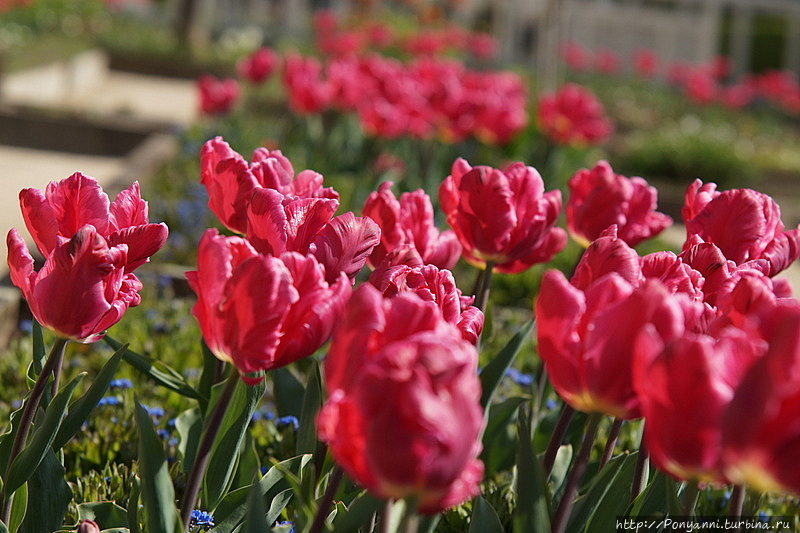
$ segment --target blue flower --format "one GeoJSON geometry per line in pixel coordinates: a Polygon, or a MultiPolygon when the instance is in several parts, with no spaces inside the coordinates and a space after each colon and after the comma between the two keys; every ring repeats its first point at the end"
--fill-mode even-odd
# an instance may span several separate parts
{"type": "Polygon", "coordinates": [[[113,379],[109,384],[110,389],[129,389],[133,387],[131,380],[126,378],[121,378],[119,379],[113,379]]]}
{"type": "Polygon", "coordinates": [[[140,405],[144,408],[148,415],[154,418],[160,418],[164,416],[165,412],[163,408],[159,407],[150,407],[144,404],[140,405]]]}
{"type": "Polygon", "coordinates": [[[529,374],[522,373],[517,370],[518,369],[510,368],[506,371],[506,375],[513,381],[517,384],[521,386],[531,386],[533,383],[533,376],[529,374]]]}
{"type": "Polygon", "coordinates": [[[548,410],[552,410],[553,409],[557,406],[557,403],[553,398],[546,400],[545,405],[548,410]]]}
{"type": "Polygon", "coordinates": [[[32,332],[33,327],[33,323],[32,321],[27,319],[24,319],[19,321],[18,328],[19,326],[20,331],[27,334],[32,332]]]}
{"type": "Polygon", "coordinates": [[[120,405],[124,402],[120,397],[116,396],[105,396],[99,400],[97,406],[115,406],[120,405]]]}
{"type": "Polygon", "coordinates": [[[214,525],[214,520],[213,516],[209,513],[204,511],[195,509],[191,512],[190,521],[190,526],[213,527],[214,525]]]}
{"type": "Polygon", "coordinates": [[[277,426],[291,425],[295,431],[299,428],[299,423],[298,419],[294,416],[285,416],[275,420],[276,427],[277,426]]]}

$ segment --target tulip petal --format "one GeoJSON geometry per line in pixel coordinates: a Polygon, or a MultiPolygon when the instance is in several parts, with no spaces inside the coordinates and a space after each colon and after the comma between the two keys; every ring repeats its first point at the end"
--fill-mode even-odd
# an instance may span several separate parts
{"type": "Polygon", "coordinates": [[[11,282],[22,291],[24,297],[29,300],[32,284],[35,280],[36,274],[34,271],[34,260],[29,251],[24,241],[15,228],[12,228],[7,235],[7,242],[8,254],[7,261],[10,273],[11,282]]]}
{"type": "Polygon", "coordinates": [[[334,284],[340,272],[344,272],[352,282],[357,274],[363,266],[372,250],[380,241],[380,230],[377,224],[367,217],[355,217],[351,211],[333,218],[317,236],[312,245],[310,251],[326,269],[326,281],[334,284]]]}
{"type": "Polygon", "coordinates": [[[141,198],[140,189],[138,182],[134,182],[131,186],[119,193],[109,207],[109,232],[117,231],[132,226],[138,226],[148,224],[148,209],[147,202],[141,198]]]}

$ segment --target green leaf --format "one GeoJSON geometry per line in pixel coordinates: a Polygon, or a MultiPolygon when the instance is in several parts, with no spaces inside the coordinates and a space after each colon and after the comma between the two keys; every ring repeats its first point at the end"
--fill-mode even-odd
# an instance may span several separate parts
{"type": "Polygon", "coordinates": [[[634,501],[629,507],[624,515],[633,517],[638,516],[665,516],[670,515],[677,516],[682,514],[682,507],[677,495],[679,484],[674,479],[660,471],[657,470],[652,480],[645,489],[634,501]]]}
{"type": "Polygon", "coordinates": [[[617,516],[623,515],[629,503],[632,479],[635,467],[637,452],[618,456],[609,461],[600,472],[596,473],[589,481],[586,491],[576,499],[574,507],[567,526],[567,531],[614,531],[617,516]]]}
{"type": "MultiPolygon", "coordinates": [[[[181,374],[163,363],[132,351],[126,348],[123,353],[123,359],[135,369],[147,376],[160,385],[181,395],[198,400],[202,400],[202,396],[193,388],[187,383],[181,374]]],[[[122,348],[123,344],[107,335],[102,340],[116,351],[122,348]]]]}
{"type": "MultiPolygon", "coordinates": [[[[253,414],[265,390],[265,380],[254,386],[249,386],[239,379],[223,417],[216,437],[210,453],[210,457],[203,481],[203,501],[206,507],[213,510],[228,491],[238,459],[242,441],[253,414]]],[[[223,382],[215,386],[212,393],[212,400],[210,409],[214,409],[219,395],[227,384],[223,382]]]]}
{"type": "Polygon", "coordinates": [[[36,319],[32,321],[32,336],[33,346],[32,363],[30,367],[29,366],[28,378],[33,384],[41,372],[47,355],[43,335],[43,329],[36,319]]]}
{"type": "Polygon", "coordinates": [[[482,390],[481,401],[481,406],[487,410],[496,389],[506,372],[511,365],[523,342],[528,339],[530,333],[533,325],[533,321],[529,321],[511,338],[504,348],[481,370],[480,377],[482,390]]]}
{"type": "Polygon", "coordinates": [[[93,502],[78,504],[78,521],[86,519],[92,520],[102,525],[104,531],[109,528],[128,528],[128,511],[112,502],[108,501],[102,502],[93,502]]]}
{"type": "Polygon", "coordinates": [[[72,491],[64,479],[66,475],[65,469],[52,449],[48,449],[47,453],[27,483],[28,493],[28,501],[26,515],[19,533],[40,533],[44,531],[52,531],[61,527],[68,507],[73,497],[72,491]]]}
{"type": "Polygon", "coordinates": [[[520,397],[512,397],[498,403],[490,405],[487,420],[482,439],[483,449],[480,458],[484,464],[486,477],[490,477],[495,473],[509,469],[514,465],[516,450],[516,442],[515,421],[518,408],[528,398],[520,397]]]}
{"type": "Polygon", "coordinates": [[[183,412],[176,418],[175,425],[176,430],[179,436],[178,447],[178,451],[182,459],[181,468],[182,472],[187,473],[191,470],[202,434],[202,425],[201,409],[196,407],[183,412]]]}
{"type": "Polygon", "coordinates": [[[130,531],[129,533],[139,533],[139,498],[141,491],[141,482],[139,476],[133,476],[131,480],[131,488],[129,493],[127,515],[127,521],[129,525],[130,531]]]}
{"type": "Polygon", "coordinates": [[[5,485],[7,494],[11,494],[19,487],[28,480],[40,463],[51,446],[58,431],[68,404],[76,387],[87,373],[81,373],[65,386],[53,399],[47,410],[42,418],[41,423],[34,427],[33,433],[27,445],[14,460],[10,467],[5,485]]]}
{"type": "Polygon", "coordinates": [[[254,483],[249,490],[244,526],[241,531],[243,533],[263,533],[268,530],[271,523],[266,521],[266,509],[257,483],[254,483]]]}
{"type": "MultiPolygon", "coordinates": [[[[291,488],[283,473],[287,472],[298,473],[311,456],[305,455],[288,459],[269,469],[256,484],[264,501],[264,507],[269,506],[271,512],[273,511],[274,501],[278,495],[291,488]]],[[[247,499],[251,490],[246,487],[238,489],[227,494],[214,511],[216,525],[214,529],[215,533],[229,533],[242,523],[246,514],[247,499]]]]}
{"type": "Polygon", "coordinates": [[[81,427],[97,404],[107,391],[110,383],[115,374],[127,345],[125,345],[113,355],[100,371],[87,391],[71,406],[67,415],[63,421],[53,442],[53,448],[57,450],[61,449],[81,427]]]}
{"type": "Polygon", "coordinates": [[[179,514],[174,502],[174,490],[168,469],[161,440],[157,435],[151,418],[147,411],[136,401],[136,417],[139,439],[139,467],[142,483],[141,490],[143,501],[148,533],[179,533],[183,531],[179,514]]]}
{"type": "Polygon", "coordinates": [[[473,501],[473,510],[470,521],[469,533],[505,533],[502,524],[495,510],[483,497],[479,495],[473,501]]]}
{"type": "Polygon", "coordinates": [[[7,472],[9,458],[11,453],[11,449],[19,427],[19,420],[22,414],[25,404],[29,401],[30,393],[29,391],[21,405],[16,411],[15,409],[11,414],[9,422],[10,422],[8,431],[0,436],[0,473],[7,472]]]}
{"type": "Polygon", "coordinates": [[[8,529],[6,525],[1,521],[0,522],[0,533],[8,533],[8,529]]]}
{"type": "Polygon", "coordinates": [[[267,524],[273,524],[277,519],[281,513],[286,507],[294,495],[293,491],[290,489],[286,489],[276,494],[270,503],[269,511],[267,513],[266,518],[267,524]]]}
{"type": "Polygon", "coordinates": [[[220,362],[208,347],[204,339],[201,343],[203,361],[203,367],[198,388],[198,391],[203,398],[200,407],[205,414],[208,407],[208,400],[211,396],[212,388],[216,383],[217,366],[220,362]]]}
{"type": "Polygon", "coordinates": [[[333,524],[335,533],[351,533],[356,531],[360,528],[377,512],[384,506],[386,502],[376,498],[364,491],[352,501],[347,510],[344,514],[337,513],[333,524]]]}
{"type": "Polygon", "coordinates": [[[305,390],[302,384],[288,367],[281,367],[270,371],[273,381],[276,405],[279,417],[290,416],[294,416],[299,420],[302,414],[303,400],[305,390]]]}
{"type": "Polygon", "coordinates": [[[534,452],[531,440],[531,430],[529,414],[525,408],[520,406],[517,427],[518,439],[516,473],[516,487],[517,499],[513,520],[513,532],[518,533],[550,533],[550,506],[544,469],[534,452]]]}
{"type": "Polygon", "coordinates": [[[299,423],[299,428],[296,446],[296,452],[298,455],[306,453],[315,453],[317,446],[317,440],[315,419],[318,412],[322,405],[322,380],[319,363],[312,359],[313,365],[309,372],[308,382],[305,390],[299,423]]]}
{"type": "Polygon", "coordinates": [[[13,495],[13,497],[9,519],[9,524],[8,524],[10,531],[17,533],[25,517],[27,507],[28,497],[27,484],[23,484],[13,495]]]}

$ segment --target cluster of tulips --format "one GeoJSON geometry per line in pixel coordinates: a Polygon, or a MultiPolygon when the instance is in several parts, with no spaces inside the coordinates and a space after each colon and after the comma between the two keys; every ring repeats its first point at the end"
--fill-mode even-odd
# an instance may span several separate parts
{"type": "MultiPolygon", "coordinates": [[[[520,77],[508,71],[481,71],[469,69],[458,60],[433,57],[421,57],[407,63],[377,54],[337,56],[322,60],[314,56],[289,53],[281,59],[270,48],[261,48],[240,62],[239,74],[253,84],[264,83],[279,67],[289,108],[299,115],[319,114],[331,110],[357,115],[362,128],[367,135],[391,139],[403,136],[421,139],[434,138],[451,143],[474,137],[488,144],[505,144],[528,124],[526,86],[520,77]]],[[[232,110],[240,96],[239,83],[232,78],[220,79],[205,74],[197,81],[201,110],[207,114],[223,114],[232,110]]]]}
{"type": "Polygon", "coordinates": [[[717,103],[732,109],[739,109],[758,101],[766,102],[792,115],[800,113],[800,84],[795,73],[790,70],[769,70],[759,73],[750,73],[736,80],[731,80],[731,65],[729,57],[718,56],[707,64],[676,62],[668,64],[653,50],[644,48],[634,51],[627,64],[619,55],[609,50],[600,50],[593,53],[575,43],[568,43],[563,47],[562,56],[567,66],[576,73],[594,72],[610,76],[617,76],[628,67],[639,79],[651,81],[661,78],[679,89],[692,102],[704,105],[717,103]]]}
{"type": "MultiPolygon", "coordinates": [[[[439,203],[450,229],[438,230],[430,197],[422,190],[395,195],[387,182],[370,194],[359,217],[351,212],[338,215],[339,195],[313,170],[297,172],[281,151],[258,148],[249,162],[219,137],[207,141],[201,150],[201,181],[209,195],[209,207],[231,234],[208,229],[198,245],[197,268],[186,276],[198,299],[192,310],[209,350],[232,370],[216,407],[221,412],[239,380],[254,388],[271,371],[312,355],[330,340],[324,361],[325,401],[316,418],[317,433],[342,471],[381,500],[405,500],[420,513],[437,513],[479,495],[485,469],[479,457],[485,425],[477,354],[493,272],[514,274],[550,260],[564,248],[569,234],[587,247],[570,279],[557,269],[545,272],[534,306],[538,352],[553,387],[566,404],[561,417],[567,420],[575,410],[590,413],[585,442],[589,448],[601,416],[646,420],[640,455],[648,450],[655,466],[678,479],[751,486],[763,490],[800,491],[797,406],[800,399],[800,306],[784,280],[774,278],[800,256],[800,229],[785,230],[775,201],[750,189],[718,191],[713,183],[694,182],[687,190],[682,216],[688,235],[680,253],[658,252],[640,257],[632,247],[662,232],[673,220],[656,210],[656,191],[642,179],[617,175],[606,161],[577,172],[569,182],[565,230],[556,225],[563,208],[560,191],[547,191],[537,170],[520,162],[498,169],[457,159],[439,187],[439,203]],[[476,295],[462,295],[450,270],[461,257],[482,271],[476,295]]],[[[133,272],[166,242],[167,227],[150,222],[136,183],[110,202],[95,180],[78,173],[41,191],[26,188],[20,195],[24,220],[45,263],[39,270],[16,229],[7,236],[12,283],[21,289],[37,321],[60,338],[24,407],[31,421],[47,380],[58,376],[65,342],[95,342],[139,300],[141,284],[133,272]]],[[[183,525],[188,527],[219,416],[210,417],[181,501],[183,525]]],[[[564,531],[589,451],[579,454],[553,520],[553,531],[564,531]]],[[[542,461],[549,471],[565,433],[556,429],[542,461]]],[[[8,465],[25,446],[26,434],[18,432],[8,465]]],[[[6,482],[4,521],[12,491],[6,482]]]]}

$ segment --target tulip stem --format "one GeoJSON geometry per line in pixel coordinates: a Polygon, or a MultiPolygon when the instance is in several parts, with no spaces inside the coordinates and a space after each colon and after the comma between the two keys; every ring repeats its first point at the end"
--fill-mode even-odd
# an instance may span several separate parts
{"type": "Polygon", "coordinates": [[[694,516],[694,508],[695,508],[699,493],[698,480],[688,480],[686,484],[682,497],[683,502],[683,507],[682,512],[684,516],[694,516]]]}
{"type": "Polygon", "coordinates": [[[648,480],[649,458],[649,453],[644,440],[644,432],[646,431],[646,427],[644,427],[644,421],[642,421],[642,434],[635,467],[634,475],[631,488],[630,502],[633,502],[644,489],[648,480]]]}
{"type": "Polygon", "coordinates": [[[598,471],[604,467],[612,457],[623,421],[621,418],[614,418],[612,425],[609,431],[605,448],[598,467],[598,471]]]}
{"type": "Polygon", "coordinates": [[[552,525],[552,533],[563,533],[566,529],[567,524],[573,507],[579,484],[585,472],[588,462],[592,446],[593,446],[599,425],[603,415],[600,413],[590,413],[588,422],[579,453],[574,463],[567,479],[563,494],[555,515],[552,525]]]}
{"type": "Polygon", "coordinates": [[[552,433],[543,457],[543,461],[544,473],[546,477],[550,475],[558,452],[571,420],[575,413],[575,409],[565,403],[552,433]]]}
{"type": "MultiPolygon", "coordinates": [[[[69,340],[62,338],[56,338],[46,361],[42,368],[32,389],[28,400],[25,404],[22,412],[9,456],[4,479],[8,479],[11,466],[16,458],[25,446],[35,415],[40,403],[50,376],[54,377],[54,385],[58,382],[66,344],[69,340]]],[[[2,493],[3,508],[0,517],[3,523],[8,523],[11,507],[11,494],[6,495],[4,489],[2,493]]]]}
{"type": "Polygon", "coordinates": [[[742,516],[746,491],[745,485],[734,485],[730,500],[728,517],[738,517],[742,516]]]}
{"type": "Polygon", "coordinates": [[[484,268],[479,275],[476,281],[476,295],[475,306],[482,311],[484,311],[488,300],[494,263],[491,261],[487,261],[484,268]]]}
{"type": "Polygon", "coordinates": [[[309,532],[310,533],[318,533],[322,531],[326,517],[343,477],[343,471],[340,466],[335,465],[331,473],[326,489],[320,502],[309,532]]]}
{"type": "Polygon", "coordinates": [[[191,518],[191,513],[194,508],[202,483],[202,479],[209,459],[212,446],[219,429],[226,410],[235,389],[239,381],[239,374],[236,370],[232,369],[225,386],[209,419],[202,439],[199,445],[188,479],[182,502],[181,515],[182,523],[188,528],[191,518]]]}

